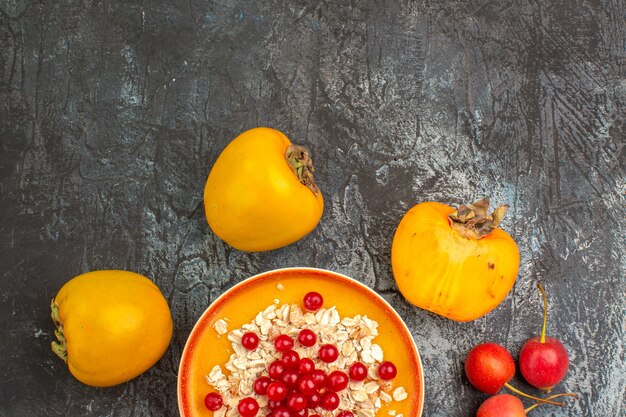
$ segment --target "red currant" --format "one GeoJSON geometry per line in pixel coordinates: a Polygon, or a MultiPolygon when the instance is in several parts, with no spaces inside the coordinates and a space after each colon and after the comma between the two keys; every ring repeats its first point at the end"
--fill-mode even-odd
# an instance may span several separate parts
{"type": "Polygon", "coordinates": [[[368,371],[367,367],[362,363],[360,362],[355,362],[349,369],[349,374],[351,379],[355,381],[362,381],[367,377],[368,371]]]}
{"type": "Polygon", "coordinates": [[[257,402],[253,397],[247,397],[240,400],[237,408],[240,416],[245,417],[252,417],[256,416],[257,412],[258,412],[259,406],[257,402]]]}
{"type": "Polygon", "coordinates": [[[339,352],[336,346],[329,344],[325,344],[320,347],[319,352],[319,357],[323,362],[330,363],[334,362],[338,357],[339,352]]]}
{"type": "Polygon", "coordinates": [[[345,410],[340,412],[335,416],[338,417],[354,417],[354,415],[351,411],[345,410]]]}
{"type": "Polygon", "coordinates": [[[311,373],[315,368],[314,362],[310,359],[308,358],[304,358],[300,360],[300,361],[298,369],[298,372],[303,375],[311,373]]]}
{"type": "Polygon", "coordinates": [[[299,393],[294,393],[288,397],[287,404],[288,408],[292,411],[299,411],[305,409],[307,405],[307,400],[305,396],[303,394],[299,393]]]}
{"type": "Polygon", "coordinates": [[[306,408],[299,411],[294,412],[293,410],[291,413],[292,417],[308,417],[308,411],[306,408]]]}
{"type": "Polygon", "coordinates": [[[277,336],[275,340],[274,341],[275,348],[279,351],[285,351],[293,348],[294,344],[293,340],[290,336],[282,334],[278,336],[277,336]]]}
{"type": "Polygon", "coordinates": [[[324,393],[323,392],[320,405],[324,410],[331,411],[335,410],[339,405],[340,401],[339,396],[334,392],[328,391],[324,393]]]}
{"type": "Polygon", "coordinates": [[[304,297],[303,301],[305,309],[309,311],[314,312],[318,310],[322,307],[323,303],[323,299],[322,295],[316,292],[308,292],[304,297]]]}
{"type": "Polygon", "coordinates": [[[261,376],[255,380],[253,387],[255,393],[259,395],[265,395],[267,390],[267,386],[271,383],[271,379],[269,377],[265,376],[261,376]]]}
{"type": "Polygon", "coordinates": [[[293,350],[289,349],[284,351],[282,355],[281,361],[284,366],[286,370],[295,370],[299,368],[300,357],[299,357],[298,353],[293,350]]]}
{"type": "Polygon", "coordinates": [[[317,392],[317,387],[315,379],[309,375],[305,375],[300,377],[298,381],[298,391],[305,395],[309,396],[317,392]]]}
{"type": "Polygon", "coordinates": [[[378,368],[378,375],[381,379],[386,380],[390,380],[394,378],[397,374],[397,370],[394,364],[388,361],[385,361],[380,364],[378,368]]]}
{"type": "Polygon", "coordinates": [[[280,378],[282,374],[285,370],[285,368],[282,362],[278,360],[276,360],[269,365],[268,369],[268,373],[270,377],[271,378],[275,380],[281,379],[280,378]]]}
{"type": "Polygon", "coordinates": [[[223,401],[221,395],[215,392],[210,392],[205,396],[204,401],[206,408],[212,411],[216,411],[220,409],[223,405],[223,401]]]}
{"type": "Polygon", "coordinates": [[[279,402],[286,398],[287,394],[287,389],[284,383],[279,381],[276,381],[271,383],[267,386],[266,393],[268,400],[275,402],[279,402]]]}
{"type": "Polygon", "coordinates": [[[316,393],[313,394],[307,397],[307,407],[310,409],[314,409],[319,406],[321,402],[321,398],[322,398],[320,394],[316,392],[316,393]]]}
{"type": "Polygon", "coordinates": [[[327,376],[325,372],[323,370],[315,369],[310,374],[314,379],[316,383],[317,388],[320,389],[325,388],[327,384],[327,376]]]}
{"type": "Polygon", "coordinates": [[[270,410],[273,411],[277,408],[282,406],[286,406],[285,402],[284,400],[278,401],[276,401],[268,400],[268,405],[267,405],[270,410]]]}
{"type": "Polygon", "coordinates": [[[286,406],[280,406],[273,410],[272,417],[292,417],[292,415],[289,410],[286,406]]]}
{"type": "Polygon", "coordinates": [[[287,389],[294,389],[297,387],[298,377],[299,377],[297,372],[289,370],[284,372],[281,376],[281,380],[285,385],[287,389]]]}
{"type": "Polygon", "coordinates": [[[257,334],[252,332],[246,332],[242,337],[241,342],[244,347],[245,348],[249,350],[253,350],[257,348],[259,343],[259,338],[257,334]]]}
{"type": "Polygon", "coordinates": [[[328,382],[327,386],[329,390],[337,392],[342,390],[346,388],[349,382],[348,375],[341,371],[336,370],[332,372],[328,375],[328,382]]]}
{"type": "Polygon", "coordinates": [[[302,346],[309,347],[310,347],[316,344],[317,338],[316,334],[311,330],[307,329],[304,329],[299,332],[298,337],[298,341],[302,346]]]}

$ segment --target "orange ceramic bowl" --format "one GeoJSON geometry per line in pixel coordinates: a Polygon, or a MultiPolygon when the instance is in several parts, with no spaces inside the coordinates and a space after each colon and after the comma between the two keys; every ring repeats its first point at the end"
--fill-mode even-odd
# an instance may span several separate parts
{"type": "Polygon", "coordinates": [[[261,311],[278,299],[281,305],[285,303],[302,305],[303,296],[310,291],[318,291],[324,298],[324,307],[336,306],[341,317],[352,317],[358,314],[365,315],[379,323],[379,335],[373,340],[383,348],[384,359],[393,362],[399,371],[393,382],[394,387],[403,386],[409,395],[404,401],[398,402],[393,401],[379,410],[377,417],[389,416],[389,410],[394,410],[405,417],[419,417],[422,413],[424,397],[424,382],[421,361],[412,336],[401,318],[385,300],[366,286],[346,276],[331,271],[309,268],[287,268],[262,273],[245,280],[228,290],[210,305],[197,322],[190,335],[182,354],[178,377],[178,400],[181,417],[210,417],[214,414],[204,407],[204,397],[212,388],[204,378],[215,365],[225,365],[233,351],[226,335],[219,336],[212,326],[219,318],[228,318],[230,330],[236,329],[253,320],[257,313],[261,311]]]}

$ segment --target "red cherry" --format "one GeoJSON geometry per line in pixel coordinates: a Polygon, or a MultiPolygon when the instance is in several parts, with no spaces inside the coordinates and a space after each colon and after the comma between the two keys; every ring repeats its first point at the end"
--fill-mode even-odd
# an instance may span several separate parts
{"type": "Polygon", "coordinates": [[[567,371],[569,364],[568,354],[565,348],[561,342],[553,337],[545,336],[544,341],[537,337],[527,340],[524,344],[520,352],[519,359],[520,370],[525,380],[532,386],[545,390],[549,390],[560,382],[564,377],[567,371]]]}
{"type": "Polygon", "coordinates": [[[259,406],[257,402],[253,397],[247,397],[240,400],[237,407],[239,414],[243,417],[252,417],[256,416],[257,412],[258,412],[259,406]]]}
{"type": "Polygon", "coordinates": [[[322,295],[316,292],[308,292],[304,297],[303,301],[305,309],[309,311],[314,312],[318,310],[322,307],[323,303],[323,299],[322,295]]]}
{"type": "Polygon", "coordinates": [[[351,379],[355,381],[362,381],[367,377],[368,371],[367,367],[362,363],[360,362],[355,362],[349,369],[349,374],[351,379]]]}
{"type": "Polygon", "coordinates": [[[474,387],[483,392],[490,394],[495,394],[512,379],[515,373],[515,363],[512,357],[506,348],[495,343],[483,343],[474,347],[468,354],[465,364],[465,372],[469,381],[474,387]]]}
{"type": "Polygon", "coordinates": [[[526,417],[527,415],[522,402],[515,396],[508,394],[499,394],[489,398],[481,404],[477,411],[476,417],[500,417],[504,416],[517,417],[526,417]]]}
{"type": "Polygon", "coordinates": [[[305,409],[307,406],[307,400],[305,396],[303,394],[299,393],[294,393],[288,397],[287,404],[288,408],[292,411],[299,411],[305,409]]]}
{"type": "Polygon", "coordinates": [[[269,400],[275,402],[279,402],[286,398],[287,394],[287,389],[284,383],[279,381],[270,383],[267,387],[266,394],[269,400]]]}
{"type": "Polygon", "coordinates": [[[380,364],[378,368],[378,375],[381,379],[386,380],[390,380],[394,378],[397,374],[397,370],[394,364],[388,361],[385,361],[380,364]]]}
{"type": "Polygon", "coordinates": [[[269,377],[275,380],[279,380],[281,376],[285,370],[285,368],[283,364],[280,360],[276,360],[269,365],[268,370],[269,377]]]}
{"type": "Polygon", "coordinates": [[[349,382],[348,375],[341,371],[336,370],[332,372],[328,375],[328,382],[327,386],[329,390],[336,392],[340,391],[346,388],[349,382]]]}
{"type": "Polygon", "coordinates": [[[327,376],[325,372],[323,370],[315,369],[310,374],[314,379],[316,383],[317,388],[320,389],[325,388],[327,384],[327,376]]]}
{"type": "Polygon", "coordinates": [[[307,399],[307,407],[310,409],[314,409],[320,405],[322,396],[319,393],[315,392],[314,394],[310,395],[307,399]]]}
{"type": "Polygon", "coordinates": [[[270,378],[266,376],[261,376],[255,380],[253,387],[255,393],[259,395],[265,395],[267,390],[267,386],[272,382],[270,378]]]}
{"type": "Polygon", "coordinates": [[[316,344],[317,338],[316,334],[311,330],[307,329],[302,329],[298,335],[298,341],[302,346],[309,347],[310,347],[316,344]]]}
{"type": "Polygon", "coordinates": [[[563,379],[567,371],[569,364],[569,360],[567,351],[561,342],[556,338],[546,336],[547,316],[547,309],[548,305],[545,290],[542,284],[538,282],[537,286],[542,294],[543,304],[543,324],[540,336],[527,340],[522,347],[519,356],[519,360],[520,370],[527,382],[535,387],[548,391],[563,379]]]}
{"type": "Polygon", "coordinates": [[[338,417],[354,417],[354,415],[351,411],[345,410],[340,412],[335,416],[338,417]]]}
{"type": "Polygon", "coordinates": [[[276,350],[281,351],[285,351],[293,348],[294,344],[293,340],[290,336],[282,334],[278,336],[275,338],[274,343],[276,350]]]}
{"type": "Polygon", "coordinates": [[[285,385],[287,389],[295,389],[297,386],[299,376],[297,372],[296,371],[286,370],[281,376],[281,380],[285,385]]]}
{"type": "Polygon", "coordinates": [[[244,347],[245,348],[249,350],[253,350],[257,348],[259,343],[259,338],[257,334],[252,332],[246,332],[242,337],[241,342],[244,347]]]}
{"type": "Polygon", "coordinates": [[[286,406],[280,406],[273,410],[273,412],[272,417],[292,417],[292,415],[289,410],[286,406]]]}
{"type": "MultiPolygon", "coordinates": [[[[476,417],[527,417],[527,413],[533,409],[546,403],[562,406],[562,403],[550,401],[556,398],[563,397],[577,397],[577,394],[567,393],[563,393],[550,396],[544,399],[533,397],[528,397],[539,401],[525,409],[523,404],[519,398],[510,394],[498,394],[490,397],[481,404],[477,411],[476,417]]],[[[521,395],[526,396],[526,394],[518,393],[521,395]]]]}
{"type": "Polygon", "coordinates": [[[337,348],[333,345],[329,344],[325,344],[320,347],[319,352],[319,357],[323,362],[330,363],[334,362],[338,357],[339,352],[337,348]]]}
{"type": "Polygon", "coordinates": [[[311,373],[315,368],[314,362],[310,359],[308,358],[304,358],[300,360],[300,361],[298,369],[298,372],[303,375],[311,373]]]}
{"type": "Polygon", "coordinates": [[[298,353],[293,350],[289,349],[284,351],[282,355],[281,361],[284,366],[286,370],[295,370],[299,368],[300,357],[299,357],[298,353]]]}
{"type": "Polygon", "coordinates": [[[206,408],[212,411],[216,411],[220,409],[223,405],[223,401],[221,395],[215,392],[210,392],[205,396],[204,401],[206,408]]]}
{"type": "Polygon", "coordinates": [[[305,375],[300,377],[298,381],[298,389],[303,395],[309,396],[317,392],[317,387],[315,379],[309,375],[305,375]]]}
{"type": "Polygon", "coordinates": [[[340,400],[338,395],[334,392],[326,391],[328,392],[323,393],[322,396],[320,405],[324,410],[331,411],[335,410],[339,406],[340,400]]]}

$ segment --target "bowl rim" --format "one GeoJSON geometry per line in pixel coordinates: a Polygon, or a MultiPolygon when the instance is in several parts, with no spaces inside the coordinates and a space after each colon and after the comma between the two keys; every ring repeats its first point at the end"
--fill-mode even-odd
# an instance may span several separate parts
{"type": "Polygon", "coordinates": [[[420,384],[420,390],[419,395],[420,399],[418,412],[413,417],[422,417],[425,400],[425,384],[423,372],[423,366],[420,354],[414,339],[406,324],[400,315],[387,300],[386,300],[374,290],[359,281],[344,274],[322,268],[310,267],[283,267],[262,272],[251,276],[244,279],[222,293],[214,300],[207,307],[197,320],[188,336],[179,361],[177,380],[177,397],[179,413],[181,417],[193,417],[185,414],[183,403],[183,374],[186,373],[184,367],[187,363],[186,359],[190,355],[189,350],[192,349],[193,341],[197,336],[199,329],[203,327],[213,309],[224,301],[240,288],[249,285],[254,281],[270,276],[296,272],[305,273],[310,272],[322,275],[329,275],[339,279],[347,280],[367,293],[378,299],[389,311],[394,317],[399,324],[414,351],[416,359],[420,384]]]}

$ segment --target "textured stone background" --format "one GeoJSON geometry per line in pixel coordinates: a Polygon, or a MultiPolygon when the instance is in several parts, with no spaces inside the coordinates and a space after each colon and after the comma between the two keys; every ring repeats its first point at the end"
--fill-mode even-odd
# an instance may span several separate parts
{"type": "MultiPolygon", "coordinates": [[[[534,283],[543,281],[550,296],[549,333],[558,335],[571,351],[571,370],[559,389],[582,394],[569,408],[543,407],[531,416],[622,416],[626,413],[625,302],[625,59],[624,2],[616,0],[548,1],[515,0],[351,1],[49,1],[1,0],[0,9],[0,416],[176,416],[176,374],[181,351],[194,322],[215,297],[247,276],[278,267],[311,266],[331,269],[354,277],[381,292],[407,321],[423,358],[427,393],[424,416],[469,417],[486,396],[472,390],[461,371],[466,351],[485,340],[503,343],[516,355],[524,340],[540,331],[541,302],[534,283]],[[522,262],[517,284],[502,306],[482,319],[462,325],[408,305],[397,292],[390,269],[390,246],[395,227],[406,210],[419,201],[466,202],[484,195],[512,206],[503,226],[519,243],[522,262]],[[208,230],[201,205],[204,180],[222,148],[241,131],[259,125],[273,126],[313,151],[318,182],[327,200],[320,227],[299,243],[270,253],[244,254],[225,245],[208,230]],[[171,302],[176,332],[167,354],[153,369],[131,382],[106,390],[80,385],[49,350],[53,327],[48,314],[49,301],[67,279],[85,271],[108,268],[130,269],[153,278],[171,302]]],[[[514,384],[536,393],[516,377],[514,384]]]]}

